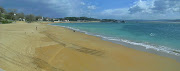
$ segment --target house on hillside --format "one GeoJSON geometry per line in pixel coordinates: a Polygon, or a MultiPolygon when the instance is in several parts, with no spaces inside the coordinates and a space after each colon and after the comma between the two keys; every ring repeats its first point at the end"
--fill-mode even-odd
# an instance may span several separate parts
{"type": "Polygon", "coordinates": [[[63,22],[61,20],[57,19],[53,19],[53,22],[63,22]]]}
{"type": "Polygon", "coordinates": [[[69,22],[69,20],[63,20],[63,22],[69,22]]]}
{"type": "Polygon", "coordinates": [[[46,18],[46,21],[50,21],[50,19],[48,18],[46,18]]]}
{"type": "Polygon", "coordinates": [[[43,17],[41,18],[39,18],[38,21],[43,21],[43,17]]]}
{"type": "Polygon", "coordinates": [[[77,20],[77,22],[88,22],[88,20],[77,20]]]}
{"type": "Polygon", "coordinates": [[[18,21],[27,21],[25,19],[21,18],[19,18],[18,21]]]}

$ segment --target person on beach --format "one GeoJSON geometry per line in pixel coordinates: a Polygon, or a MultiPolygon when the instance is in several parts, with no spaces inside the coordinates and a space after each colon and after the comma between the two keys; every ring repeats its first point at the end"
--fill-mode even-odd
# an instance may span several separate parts
{"type": "Polygon", "coordinates": [[[76,32],[74,29],[73,32],[76,32]]]}
{"type": "Polygon", "coordinates": [[[36,29],[37,31],[37,27],[36,25],[36,29]]]}

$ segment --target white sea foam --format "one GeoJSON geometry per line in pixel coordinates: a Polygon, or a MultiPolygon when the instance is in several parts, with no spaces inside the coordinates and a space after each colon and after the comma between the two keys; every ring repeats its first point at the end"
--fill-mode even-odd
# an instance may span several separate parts
{"type": "MultiPolygon", "coordinates": [[[[180,56],[180,52],[179,54],[180,50],[176,50],[168,47],[157,45],[153,45],[145,43],[141,43],[135,42],[128,40],[118,38],[112,37],[108,37],[100,35],[93,34],[85,31],[79,30],[81,29],[74,28],[67,26],[60,26],[62,27],[69,28],[67,29],[75,30],[79,32],[86,33],[84,34],[92,35],[98,37],[100,37],[107,40],[111,41],[115,41],[127,43],[132,45],[136,45],[144,47],[147,49],[153,49],[157,51],[160,51],[165,52],[170,54],[174,54],[175,55],[180,56]]],[[[156,35],[152,33],[151,35],[154,35],[152,36],[156,35]]]]}
{"type": "Polygon", "coordinates": [[[0,68],[0,71],[4,71],[4,70],[0,68]]]}
{"type": "Polygon", "coordinates": [[[119,41],[124,42],[129,44],[141,46],[146,48],[147,49],[154,49],[155,50],[164,52],[172,54],[179,56],[180,54],[179,53],[175,53],[178,52],[180,52],[180,50],[177,50],[173,49],[163,46],[157,46],[144,43],[139,43],[127,40],[121,39],[107,39],[110,40],[119,41]],[[173,51],[177,51],[175,52],[173,51]]]}

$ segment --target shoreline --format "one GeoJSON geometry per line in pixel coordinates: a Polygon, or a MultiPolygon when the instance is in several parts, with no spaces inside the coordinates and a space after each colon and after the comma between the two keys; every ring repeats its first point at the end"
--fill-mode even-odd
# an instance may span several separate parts
{"type": "MultiPolygon", "coordinates": [[[[125,46],[125,47],[134,49],[139,51],[143,51],[149,53],[150,53],[161,56],[170,58],[174,59],[179,62],[180,62],[180,56],[168,53],[164,52],[165,51],[160,51],[150,48],[146,49],[148,48],[142,46],[130,44],[122,42],[109,41],[111,42],[125,46]]],[[[110,40],[105,40],[108,41],[110,40]]]]}
{"type": "Polygon", "coordinates": [[[159,50],[159,51],[152,48],[148,48],[148,49],[145,47],[139,45],[135,45],[127,43],[120,41],[119,42],[110,40],[108,39],[106,39],[102,37],[90,34],[87,32],[83,32],[83,30],[78,30],[71,27],[67,27],[58,25],[52,25],[56,23],[51,23],[53,24],[48,24],[48,25],[61,27],[64,28],[68,29],[69,30],[73,30],[71,31],[76,30],[78,32],[88,35],[97,37],[103,39],[101,40],[112,42],[117,44],[122,45],[128,48],[131,48],[136,50],[143,51],[149,53],[155,54],[161,56],[172,58],[178,61],[179,63],[180,61],[180,56],[178,55],[177,55],[170,53],[165,52],[161,50],[159,50]]]}
{"type": "Polygon", "coordinates": [[[144,71],[144,70],[149,71],[163,71],[168,70],[166,71],[180,70],[179,65],[180,67],[180,63],[173,59],[172,58],[164,57],[157,55],[141,51],[136,50],[131,48],[128,48],[119,44],[114,43],[107,41],[105,41],[98,37],[93,36],[78,32],[74,32],[71,30],[57,26],[53,26],[45,24],[37,23],[31,23],[29,24],[14,24],[0,25],[0,32],[4,35],[0,35],[0,68],[4,69],[5,70],[10,71],[14,70],[19,71],[27,70],[32,71],[52,71],[56,70],[61,71],[83,71],[87,70],[92,71],[125,71],[129,70],[144,71]],[[37,31],[36,27],[38,27],[37,31]]]}

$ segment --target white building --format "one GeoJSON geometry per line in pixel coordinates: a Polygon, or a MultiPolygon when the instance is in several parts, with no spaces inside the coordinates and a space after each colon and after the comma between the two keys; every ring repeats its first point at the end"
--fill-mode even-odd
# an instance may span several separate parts
{"type": "Polygon", "coordinates": [[[69,22],[69,20],[64,20],[64,22],[69,22]]]}
{"type": "Polygon", "coordinates": [[[43,21],[43,17],[39,19],[37,20],[39,21],[43,21]]]}
{"type": "Polygon", "coordinates": [[[19,21],[25,21],[25,19],[19,18],[19,21]]]}

